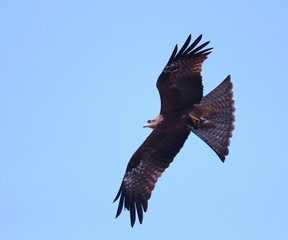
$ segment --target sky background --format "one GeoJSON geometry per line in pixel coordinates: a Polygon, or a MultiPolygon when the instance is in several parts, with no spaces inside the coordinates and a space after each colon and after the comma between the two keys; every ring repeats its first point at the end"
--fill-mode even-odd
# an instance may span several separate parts
{"type": "Polygon", "coordinates": [[[278,239],[288,239],[288,159],[287,155],[288,113],[287,104],[288,4],[285,0],[265,1],[189,1],[97,1],[24,1],[1,0],[0,12],[0,239],[7,240],[146,239],[212,239],[217,240],[278,239]],[[212,90],[230,73],[233,81],[236,112],[236,122],[229,154],[224,165],[212,150],[195,136],[191,135],[174,161],[157,183],[142,225],[137,222],[131,230],[128,210],[115,220],[117,204],[112,202],[117,192],[130,157],[152,130],[141,128],[145,122],[159,113],[160,105],[159,96],[155,86],[157,78],[168,60],[176,42],[181,46],[191,32],[194,40],[199,34],[203,34],[203,42],[209,40],[213,51],[203,65],[203,80],[205,94],[212,90]]]}

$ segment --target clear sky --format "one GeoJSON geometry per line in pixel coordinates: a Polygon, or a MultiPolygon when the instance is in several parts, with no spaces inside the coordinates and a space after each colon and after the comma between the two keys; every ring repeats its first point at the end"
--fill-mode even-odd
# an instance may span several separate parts
{"type": "Polygon", "coordinates": [[[148,239],[211,239],[215,240],[288,239],[288,159],[287,155],[288,113],[287,104],[288,6],[287,1],[223,1],[132,1],[23,1],[3,0],[0,9],[0,238],[5,240],[148,239]],[[144,122],[158,114],[160,105],[156,82],[176,43],[183,44],[190,32],[194,39],[201,33],[214,49],[203,66],[203,81],[206,94],[215,87],[230,73],[234,84],[236,111],[236,122],[229,155],[223,165],[212,150],[194,135],[190,135],[184,147],[158,182],[149,202],[149,206],[142,225],[137,222],[131,230],[128,211],[124,211],[119,218],[115,219],[117,204],[112,204],[130,157],[152,130],[142,128],[144,122]]]}

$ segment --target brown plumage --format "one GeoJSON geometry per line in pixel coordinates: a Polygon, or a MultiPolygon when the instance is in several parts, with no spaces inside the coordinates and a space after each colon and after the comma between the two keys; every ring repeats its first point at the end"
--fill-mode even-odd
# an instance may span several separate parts
{"type": "Polygon", "coordinates": [[[207,95],[203,97],[203,89],[201,71],[203,62],[211,52],[211,48],[205,48],[209,42],[206,42],[197,47],[202,38],[202,34],[190,45],[191,34],[178,52],[176,46],[166,66],[158,78],[157,85],[161,100],[161,107],[160,114],[154,119],[148,121],[145,126],[154,129],[148,137],[133,155],[128,164],[122,183],[114,201],[119,199],[119,203],[116,215],[116,218],[121,214],[123,207],[130,211],[131,226],[133,227],[137,215],[140,223],[142,223],[143,217],[143,211],[146,212],[148,205],[148,201],[158,179],[173,160],[183,146],[191,131],[199,137],[212,148],[223,162],[228,154],[229,139],[231,138],[234,127],[234,105],[231,78],[229,76],[216,88],[207,95]]]}

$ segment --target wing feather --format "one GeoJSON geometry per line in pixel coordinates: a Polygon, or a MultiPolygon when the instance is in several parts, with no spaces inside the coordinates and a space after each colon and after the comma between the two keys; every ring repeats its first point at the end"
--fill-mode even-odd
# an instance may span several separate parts
{"type": "Polygon", "coordinates": [[[168,61],[167,65],[171,63],[171,62],[175,57],[178,50],[178,46],[176,43],[176,46],[175,46],[173,51],[168,61]]]}
{"type": "Polygon", "coordinates": [[[182,147],[190,132],[185,129],[179,129],[168,132],[163,132],[153,131],[139,148],[133,155],[129,162],[120,188],[114,201],[120,198],[116,216],[117,217],[121,214],[123,207],[130,211],[130,217],[131,224],[132,228],[136,219],[136,212],[140,223],[143,221],[143,209],[146,213],[148,205],[148,201],[158,179],[173,160],[182,147]]]}
{"type": "Polygon", "coordinates": [[[202,38],[201,34],[195,41],[190,44],[191,38],[191,34],[189,36],[177,54],[177,44],[167,64],[157,80],[157,86],[161,100],[161,114],[165,114],[165,112],[170,112],[176,109],[182,108],[186,106],[190,106],[193,104],[198,104],[201,100],[203,96],[203,89],[201,72],[202,70],[202,64],[207,57],[211,52],[212,48],[204,48],[209,44],[209,40],[197,47],[202,38]]]}
{"type": "MultiPolygon", "coordinates": [[[[197,54],[197,52],[198,52],[199,55],[199,52],[198,51],[204,48],[205,47],[211,42],[209,41],[206,42],[202,44],[198,47],[194,49],[192,49],[194,50],[189,53],[190,55],[197,54]]],[[[206,51],[209,49],[204,49],[206,51]]]]}
{"type": "Polygon", "coordinates": [[[185,42],[182,47],[177,54],[176,57],[181,56],[187,48],[188,47],[191,40],[191,34],[190,34],[185,42]]]}
{"type": "MultiPolygon", "coordinates": [[[[188,54],[190,51],[194,49],[196,45],[200,42],[202,38],[202,34],[199,36],[198,36],[196,40],[188,47],[184,53],[184,54],[188,54]]],[[[191,33],[190,35],[190,41],[191,39],[191,33]]]]}

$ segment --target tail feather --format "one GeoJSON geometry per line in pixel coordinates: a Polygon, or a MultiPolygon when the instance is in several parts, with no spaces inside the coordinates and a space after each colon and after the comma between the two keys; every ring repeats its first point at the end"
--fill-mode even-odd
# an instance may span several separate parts
{"type": "Polygon", "coordinates": [[[225,159],[225,156],[227,156],[229,152],[228,147],[230,143],[230,139],[232,136],[232,132],[234,128],[234,123],[235,119],[234,114],[235,109],[234,104],[231,79],[229,75],[221,84],[208,94],[204,97],[202,99],[199,105],[204,107],[208,107],[214,109],[213,113],[206,118],[209,123],[212,123],[213,127],[205,127],[204,123],[202,128],[200,125],[198,129],[192,129],[192,131],[214,150],[219,157],[224,163],[225,159]]]}

